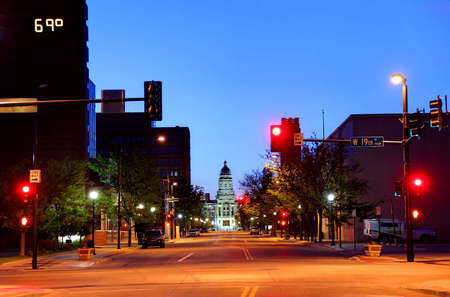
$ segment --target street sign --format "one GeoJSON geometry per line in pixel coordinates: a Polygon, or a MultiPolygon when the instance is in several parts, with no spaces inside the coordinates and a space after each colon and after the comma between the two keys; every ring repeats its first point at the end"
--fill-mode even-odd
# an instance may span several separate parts
{"type": "Polygon", "coordinates": [[[41,183],[41,170],[39,169],[32,169],[34,170],[30,170],[30,183],[41,183]]]}
{"type": "Polygon", "coordinates": [[[303,146],[303,133],[295,133],[294,136],[294,146],[303,146]]]}
{"type": "Polygon", "coordinates": [[[383,147],[384,145],[384,137],[382,136],[360,136],[358,137],[352,137],[350,142],[351,146],[358,147],[383,147]]]}

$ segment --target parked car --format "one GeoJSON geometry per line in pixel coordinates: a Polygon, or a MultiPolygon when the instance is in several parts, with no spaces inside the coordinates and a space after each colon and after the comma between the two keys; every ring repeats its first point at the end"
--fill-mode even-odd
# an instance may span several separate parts
{"type": "Polygon", "coordinates": [[[250,230],[250,235],[259,235],[259,228],[255,227],[251,227],[250,230]]]}
{"type": "Polygon", "coordinates": [[[149,230],[145,232],[142,241],[142,248],[146,248],[149,246],[159,246],[160,248],[164,248],[165,246],[165,241],[164,236],[161,230],[157,229],[152,229],[154,230],[149,230]]]}
{"type": "Polygon", "coordinates": [[[199,237],[200,235],[200,230],[198,229],[190,229],[188,233],[188,237],[199,237]]]}
{"type": "MultiPolygon", "coordinates": [[[[406,241],[406,225],[404,221],[387,219],[365,219],[364,222],[364,235],[373,240],[376,240],[380,242],[390,242],[398,240],[402,241],[406,241]]],[[[433,230],[425,228],[413,227],[413,241],[419,241],[425,243],[430,243],[436,239],[436,232],[433,230]]]]}

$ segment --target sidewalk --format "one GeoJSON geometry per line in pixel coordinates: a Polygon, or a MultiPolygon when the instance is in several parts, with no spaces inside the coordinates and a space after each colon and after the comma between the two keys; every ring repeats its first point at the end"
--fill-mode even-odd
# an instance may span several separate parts
{"type": "MultiPolygon", "coordinates": [[[[91,259],[86,261],[82,261],[78,259],[78,250],[56,253],[48,255],[43,255],[38,257],[38,270],[62,270],[82,268],[87,268],[100,263],[111,261],[113,256],[128,252],[135,247],[123,247],[119,250],[112,246],[102,246],[100,247],[96,247],[96,255],[93,255],[91,259]]],[[[31,257],[27,257],[22,260],[4,263],[0,265],[0,270],[8,269],[7,270],[13,269],[16,270],[32,270],[32,261],[31,257]]]]}

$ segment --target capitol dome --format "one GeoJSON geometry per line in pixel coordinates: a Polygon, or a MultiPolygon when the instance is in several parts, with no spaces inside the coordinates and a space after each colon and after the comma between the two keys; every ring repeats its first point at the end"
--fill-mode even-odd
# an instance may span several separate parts
{"type": "Polygon", "coordinates": [[[224,160],[224,165],[222,169],[221,170],[220,175],[231,175],[231,171],[230,170],[227,166],[227,162],[225,161],[224,160]]]}

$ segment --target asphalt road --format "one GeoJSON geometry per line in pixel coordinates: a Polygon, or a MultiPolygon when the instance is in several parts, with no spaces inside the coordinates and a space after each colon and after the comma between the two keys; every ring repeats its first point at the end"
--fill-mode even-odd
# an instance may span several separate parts
{"type": "Polygon", "coordinates": [[[211,233],[197,238],[167,244],[164,250],[158,247],[145,249],[133,248],[119,255],[113,256],[111,260],[91,267],[58,271],[48,270],[34,271],[27,269],[20,271],[0,270],[0,286],[15,286],[23,289],[4,293],[0,289],[0,296],[44,296],[196,296],[200,297],[221,296],[239,297],[286,296],[430,296],[420,291],[410,289],[421,282],[446,280],[450,278],[450,266],[388,261],[357,261],[348,254],[307,243],[293,243],[239,233],[211,233]]]}

